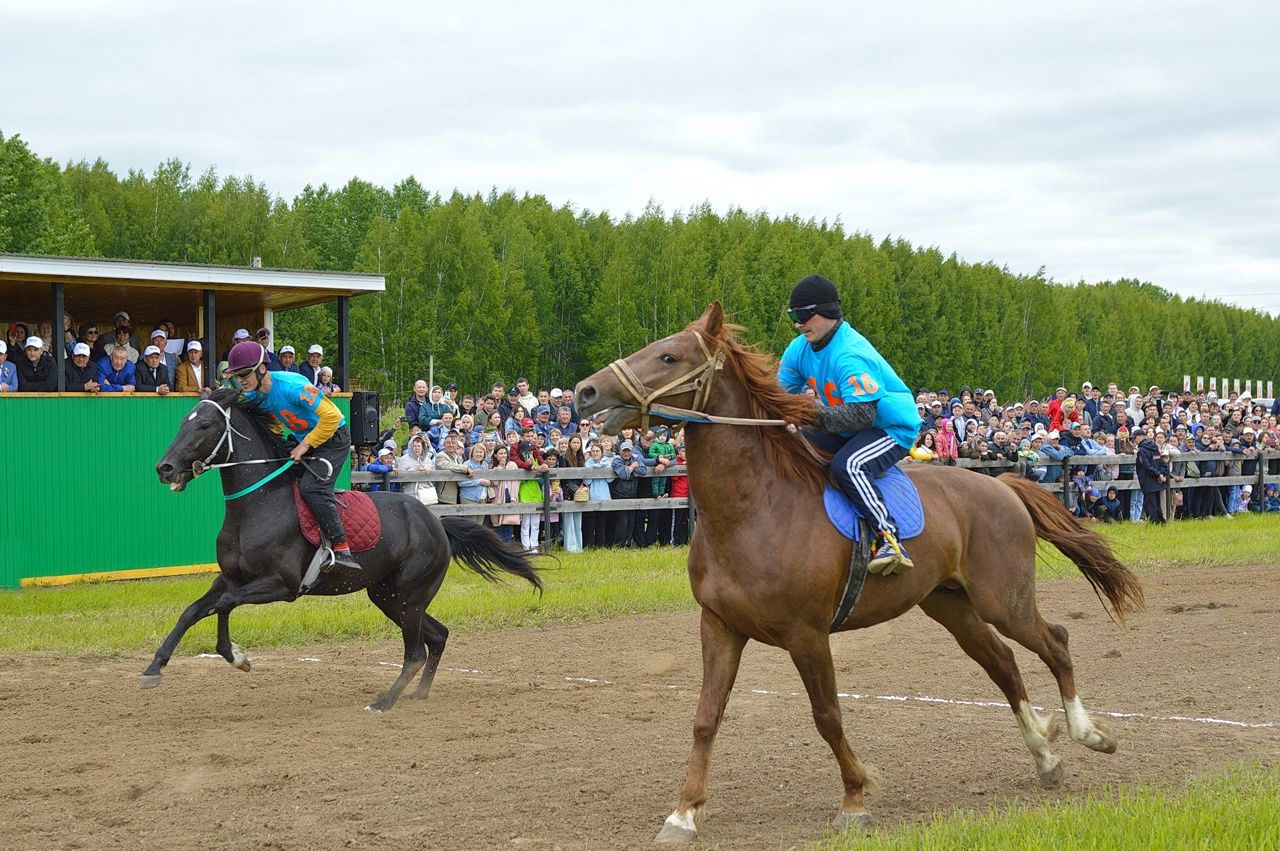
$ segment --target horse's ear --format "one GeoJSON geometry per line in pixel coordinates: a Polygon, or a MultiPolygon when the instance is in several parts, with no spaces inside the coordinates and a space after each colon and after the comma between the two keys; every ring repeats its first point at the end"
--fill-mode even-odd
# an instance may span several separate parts
{"type": "Polygon", "coordinates": [[[718,337],[723,324],[724,316],[723,308],[721,302],[718,300],[711,303],[707,308],[701,318],[707,336],[714,337],[718,337]]]}

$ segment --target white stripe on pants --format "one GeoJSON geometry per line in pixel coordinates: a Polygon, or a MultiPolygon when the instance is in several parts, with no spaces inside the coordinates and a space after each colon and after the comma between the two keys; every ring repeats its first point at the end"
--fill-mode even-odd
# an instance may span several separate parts
{"type": "Polygon", "coordinates": [[[897,445],[892,437],[887,436],[869,444],[849,457],[846,463],[846,471],[870,511],[878,528],[896,535],[898,531],[890,521],[887,509],[879,497],[876,490],[869,477],[862,469],[862,464],[871,458],[891,449],[897,445]]]}

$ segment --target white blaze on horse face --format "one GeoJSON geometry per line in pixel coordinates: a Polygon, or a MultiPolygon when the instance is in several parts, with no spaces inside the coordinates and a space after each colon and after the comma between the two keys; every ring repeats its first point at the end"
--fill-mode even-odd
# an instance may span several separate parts
{"type": "Polygon", "coordinates": [[[193,411],[187,418],[188,422],[195,419],[197,415],[195,411],[193,411]]]}

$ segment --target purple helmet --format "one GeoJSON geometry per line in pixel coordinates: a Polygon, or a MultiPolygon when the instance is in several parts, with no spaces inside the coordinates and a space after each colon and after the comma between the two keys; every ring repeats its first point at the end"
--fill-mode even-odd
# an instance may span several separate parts
{"type": "Polygon", "coordinates": [[[266,352],[262,345],[254,341],[248,340],[238,343],[232,347],[228,353],[227,366],[223,373],[227,374],[254,368],[264,363],[266,358],[266,352]]]}

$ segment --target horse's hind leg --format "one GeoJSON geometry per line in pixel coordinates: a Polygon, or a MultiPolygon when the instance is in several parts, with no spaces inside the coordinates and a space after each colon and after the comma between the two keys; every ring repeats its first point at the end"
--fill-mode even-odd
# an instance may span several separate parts
{"type": "Polygon", "coordinates": [[[1038,655],[1052,672],[1058,684],[1066,717],[1069,736],[1073,740],[1093,750],[1104,753],[1113,753],[1116,749],[1116,741],[1103,721],[1093,719],[1085,709],[1076,692],[1073,663],[1068,650],[1068,632],[1062,625],[1047,623],[1033,606],[1031,620],[1018,620],[1005,623],[994,622],[995,626],[1004,634],[1038,655]]]}
{"type": "Polygon", "coordinates": [[[819,733],[831,748],[838,762],[844,787],[844,794],[841,807],[834,821],[834,827],[838,830],[857,825],[865,826],[869,821],[863,795],[867,780],[866,772],[848,742],[843,732],[841,708],[839,704],[829,638],[825,633],[803,635],[787,648],[805,686],[810,700],[813,717],[819,733]]]}
{"type": "Polygon", "coordinates": [[[704,608],[702,612],[700,632],[703,661],[703,678],[694,723],[692,751],[679,803],[657,836],[655,841],[663,843],[690,843],[697,839],[697,820],[705,803],[707,774],[712,746],[737,674],[746,637],[729,629],[718,617],[704,608]]]}
{"type": "Polygon", "coordinates": [[[425,604],[415,600],[406,600],[404,593],[397,593],[393,574],[381,582],[367,589],[368,596],[387,617],[401,627],[404,645],[404,658],[401,673],[388,691],[378,700],[366,707],[368,711],[379,712],[391,709],[408,684],[426,663],[426,648],[423,639],[423,619],[421,614],[425,604]]]}
{"type": "Polygon", "coordinates": [[[416,699],[424,699],[428,697],[436,673],[450,632],[446,626],[425,612],[422,616],[422,631],[427,650],[427,658],[419,685],[410,697],[416,699]]]}
{"type": "Polygon", "coordinates": [[[945,627],[955,638],[963,650],[981,666],[1006,697],[1018,723],[1026,745],[1033,756],[1042,786],[1050,789],[1060,781],[1063,771],[1059,757],[1050,752],[1048,744],[1058,736],[1056,719],[1046,720],[1031,706],[1012,651],[979,616],[964,592],[938,589],[918,604],[927,615],[945,627]]]}

